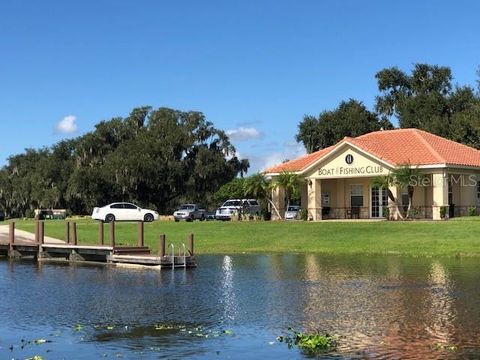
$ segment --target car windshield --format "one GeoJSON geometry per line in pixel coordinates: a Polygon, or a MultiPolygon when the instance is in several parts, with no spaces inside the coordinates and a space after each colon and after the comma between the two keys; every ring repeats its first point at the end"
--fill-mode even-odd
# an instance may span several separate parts
{"type": "Polygon", "coordinates": [[[289,206],[287,210],[288,211],[298,211],[300,209],[299,206],[289,206]]]}
{"type": "Polygon", "coordinates": [[[181,205],[180,210],[192,210],[194,209],[194,205],[188,204],[183,204],[185,205],[181,205]]]}
{"type": "Polygon", "coordinates": [[[231,201],[227,201],[222,205],[226,207],[229,206],[234,206],[236,207],[241,206],[241,201],[239,200],[229,200],[231,201]]]}

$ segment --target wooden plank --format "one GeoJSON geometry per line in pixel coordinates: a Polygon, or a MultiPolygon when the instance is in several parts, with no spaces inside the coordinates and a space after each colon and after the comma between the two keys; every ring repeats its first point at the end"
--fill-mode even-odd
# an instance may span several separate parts
{"type": "Polygon", "coordinates": [[[85,249],[102,250],[106,250],[113,251],[114,248],[110,246],[105,246],[85,245],[79,245],[61,244],[57,244],[47,243],[42,246],[45,248],[49,248],[70,249],[85,249]]]}

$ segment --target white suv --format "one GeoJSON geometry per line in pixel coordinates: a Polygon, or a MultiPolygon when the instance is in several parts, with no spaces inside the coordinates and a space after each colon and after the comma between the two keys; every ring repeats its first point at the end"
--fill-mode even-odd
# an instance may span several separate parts
{"type": "Polygon", "coordinates": [[[253,199],[228,199],[222,206],[216,210],[215,218],[218,220],[231,220],[233,214],[238,214],[242,216],[249,215],[254,215],[259,216],[261,211],[260,206],[257,200],[253,199]]]}

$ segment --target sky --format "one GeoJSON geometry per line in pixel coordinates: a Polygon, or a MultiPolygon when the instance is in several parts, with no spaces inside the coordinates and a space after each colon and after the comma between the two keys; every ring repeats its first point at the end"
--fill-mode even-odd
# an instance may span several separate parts
{"type": "Polygon", "coordinates": [[[214,126],[227,132],[241,157],[250,159],[252,173],[287,159],[292,159],[304,153],[303,146],[295,141],[298,125],[306,114],[315,115],[338,106],[340,101],[352,98],[362,101],[369,109],[373,109],[377,88],[374,74],[383,68],[396,66],[408,73],[416,62],[450,66],[456,84],[476,86],[476,72],[480,64],[480,1],[466,1],[314,0],[310,1],[258,0],[229,1],[95,0],[72,1],[1,0],[0,7],[0,166],[5,165],[9,156],[23,152],[25,148],[40,148],[93,130],[96,123],[118,116],[126,117],[134,107],[149,105],[155,108],[164,106],[184,111],[201,111],[214,126]]]}

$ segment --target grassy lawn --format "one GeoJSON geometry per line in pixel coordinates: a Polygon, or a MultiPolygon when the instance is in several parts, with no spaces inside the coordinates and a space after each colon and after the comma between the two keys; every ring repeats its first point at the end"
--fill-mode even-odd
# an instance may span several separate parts
{"type": "MultiPolygon", "coordinates": [[[[176,244],[185,243],[189,233],[195,233],[195,250],[197,254],[271,253],[299,252],[304,253],[349,254],[375,255],[380,254],[400,254],[418,256],[480,256],[480,217],[469,217],[436,222],[428,221],[394,222],[321,222],[317,223],[305,222],[195,222],[191,223],[181,222],[160,221],[145,224],[145,243],[156,251],[158,247],[159,234],[167,235],[167,242],[176,244]]],[[[91,220],[76,220],[79,244],[96,244],[98,240],[98,224],[91,220]]],[[[133,223],[118,223],[116,227],[117,245],[134,245],[136,241],[137,225],[133,223]]],[[[64,221],[45,221],[45,235],[63,239],[64,221]]],[[[17,228],[33,232],[34,228],[34,220],[17,220],[17,228]]],[[[105,224],[105,242],[108,243],[108,224],[105,224]]]]}

